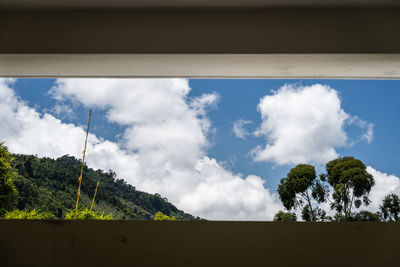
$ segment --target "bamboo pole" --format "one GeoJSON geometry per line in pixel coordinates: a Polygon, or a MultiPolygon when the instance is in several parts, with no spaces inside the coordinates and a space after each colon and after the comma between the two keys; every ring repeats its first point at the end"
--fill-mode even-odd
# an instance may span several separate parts
{"type": "Polygon", "coordinates": [[[80,175],[78,179],[79,183],[77,195],[77,199],[75,209],[74,215],[74,219],[76,219],[76,218],[78,207],[80,195],[80,191],[82,179],[84,164],[85,160],[85,156],[86,152],[87,144],[89,130],[91,118],[91,110],[90,108],[88,123],[87,127],[85,143],[83,152],[83,156],[81,170],[80,175]]]}
{"type": "Polygon", "coordinates": [[[99,184],[99,180],[98,179],[97,184],[95,190],[94,196],[91,204],[90,211],[92,211],[95,201],[95,199],[97,192],[99,184]]]}

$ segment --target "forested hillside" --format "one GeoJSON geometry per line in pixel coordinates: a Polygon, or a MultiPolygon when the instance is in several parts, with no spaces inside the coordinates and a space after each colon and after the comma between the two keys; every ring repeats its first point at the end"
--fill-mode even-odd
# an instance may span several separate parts
{"type": "MultiPolygon", "coordinates": [[[[21,209],[38,209],[51,212],[59,218],[63,218],[66,212],[75,206],[77,190],[77,182],[80,172],[81,162],[73,157],[66,155],[55,160],[50,158],[40,158],[30,155],[13,155],[14,158],[13,165],[18,174],[14,182],[19,194],[15,194],[14,204],[14,208],[21,209]]],[[[94,209],[103,211],[107,214],[112,214],[113,219],[153,219],[156,212],[160,211],[164,214],[174,217],[179,220],[194,220],[196,218],[179,210],[166,199],[157,194],[150,194],[136,190],[134,186],[128,184],[122,179],[116,179],[116,175],[113,171],[104,172],[101,170],[94,170],[85,166],[83,174],[80,201],[80,207],[89,206],[93,197],[97,181],[101,181],[96,197],[96,203],[94,209]]]]}

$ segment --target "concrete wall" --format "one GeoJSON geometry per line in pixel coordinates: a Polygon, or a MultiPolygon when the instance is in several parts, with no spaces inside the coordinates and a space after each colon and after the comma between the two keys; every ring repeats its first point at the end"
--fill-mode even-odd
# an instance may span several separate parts
{"type": "Polygon", "coordinates": [[[319,8],[315,6],[306,8],[222,8],[116,9],[25,9],[0,9],[0,76],[35,77],[242,77],[287,78],[365,78],[400,79],[400,7],[354,8],[319,8]]]}
{"type": "MultiPolygon", "coordinates": [[[[400,8],[350,9],[311,9],[149,10],[57,10],[0,10],[0,55],[0,76],[109,76],[116,77],[191,76],[268,77],[399,78],[400,28],[400,8]],[[197,59],[200,64],[171,55],[156,55],[162,53],[214,54],[197,59]],[[264,54],[264,58],[239,56],[233,54],[264,54]],[[138,58],[131,54],[139,52],[143,65],[137,64],[138,58]],[[287,56],[265,55],[273,53],[292,54],[287,56]],[[217,53],[235,55],[224,59],[217,53]],[[346,54],[365,53],[369,55],[336,55],[337,53],[346,54]],[[130,53],[127,60],[123,54],[118,58],[119,53],[130,53]],[[324,54],[312,57],[298,54],[324,54]],[[325,54],[335,54],[328,61],[325,54]],[[112,54],[117,57],[108,58],[104,54],[112,54]],[[163,70],[163,66],[170,66],[168,71],[163,70]],[[142,53],[153,53],[149,57],[142,53]],[[165,57],[173,57],[165,61],[165,57]]],[[[399,266],[400,224],[382,223],[289,223],[223,222],[175,222],[171,223],[136,221],[77,222],[65,221],[0,221],[0,266],[242,266],[399,266]]]]}
{"type": "Polygon", "coordinates": [[[83,221],[4,221],[0,222],[0,266],[7,266],[144,266],[299,266],[386,266],[399,266],[399,256],[400,224],[396,223],[284,223],[262,222],[170,222],[138,221],[105,221],[97,222],[83,221]]]}
{"type": "Polygon", "coordinates": [[[156,9],[66,10],[0,10],[0,53],[218,53],[241,54],[286,53],[400,53],[400,8],[297,8],[275,9],[156,9]]]}

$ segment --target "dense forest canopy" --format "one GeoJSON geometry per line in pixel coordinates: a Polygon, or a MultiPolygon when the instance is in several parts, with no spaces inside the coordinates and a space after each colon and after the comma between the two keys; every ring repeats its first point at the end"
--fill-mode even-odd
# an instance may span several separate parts
{"type": "MultiPolygon", "coordinates": [[[[59,218],[65,218],[65,215],[75,206],[77,182],[80,173],[81,161],[71,156],[66,155],[56,159],[46,158],[41,158],[31,155],[13,155],[14,159],[12,164],[17,173],[14,184],[19,194],[14,194],[14,208],[21,210],[25,209],[29,210],[38,209],[42,211],[50,212],[59,218]]],[[[133,186],[127,183],[122,179],[117,179],[115,172],[111,171],[105,172],[101,170],[93,170],[85,165],[83,175],[80,206],[89,207],[94,194],[95,188],[98,180],[101,182],[96,196],[96,203],[93,210],[99,210],[108,214],[112,214],[113,219],[153,219],[155,214],[159,211],[178,220],[192,220],[196,218],[178,209],[158,194],[151,194],[139,191],[133,186]]]]}
{"type": "MultiPolygon", "coordinates": [[[[106,172],[89,168],[76,158],[66,155],[56,159],[28,155],[10,154],[4,144],[0,142],[0,217],[6,219],[74,219],[77,211],[76,219],[94,219],[99,220],[122,219],[151,219],[165,221],[202,219],[185,213],[174,206],[158,194],[151,194],[139,191],[124,180],[116,178],[116,173],[110,170],[106,172]],[[77,195],[76,186],[82,170],[83,176],[81,190],[81,204],[77,210],[73,209],[77,195]]],[[[274,221],[297,221],[297,215],[293,211],[300,211],[302,220],[308,221],[399,221],[400,211],[400,199],[396,194],[389,194],[383,200],[378,211],[374,212],[365,210],[357,211],[362,206],[367,207],[370,203],[369,194],[375,183],[373,176],[367,172],[366,167],[363,162],[352,157],[344,157],[329,161],[326,165],[326,172],[317,176],[314,165],[300,164],[290,170],[286,177],[282,178],[278,188],[278,195],[287,211],[280,211],[274,216],[274,221]],[[333,216],[327,216],[327,212],[317,204],[329,203],[330,209],[336,212],[333,216]]]]}

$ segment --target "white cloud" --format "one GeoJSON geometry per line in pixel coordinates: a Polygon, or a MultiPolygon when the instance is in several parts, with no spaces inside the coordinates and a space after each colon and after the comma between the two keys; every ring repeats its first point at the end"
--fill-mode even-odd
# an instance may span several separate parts
{"type": "Polygon", "coordinates": [[[346,146],[348,137],[344,129],[345,121],[352,121],[360,127],[368,129],[363,138],[370,142],[373,136],[373,125],[347,114],[341,107],[341,101],[339,97],[338,92],[328,86],[319,84],[308,86],[284,85],[272,94],[262,98],[258,106],[258,110],[261,114],[262,124],[256,132],[256,136],[264,136],[268,143],[263,147],[256,147],[252,152],[255,161],[270,161],[280,165],[288,164],[309,163],[324,163],[337,157],[336,147],[346,146]]]}
{"type": "Polygon", "coordinates": [[[199,115],[204,115],[206,114],[206,110],[205,108],[209,106],[216,106],[219,100],[219,95],[215,92],[211,94],[204,94],[200,97],[193,98],[190,104],[190,107],[196,111],[199,115]]]}
{"type": "Polygon", "coordinates": [[[353,116],[348,119],[348,124],[354,124],[365,131],[361,136],[358,141],[360,141],[365,140],[368,144],[372,142],[374,134],[374,127],[373,123],[369,123],[361,119],[356,116],[353,116]]]}
{"type": "Polygon", "coordinates": [[[371,143],[374,135],[374,131],[373,129],[374,125],[372,123],[368,123],[366,127],[366,132],[362,135],[362,139],[366,140],[369,143],[371,143]]]}
{"type": "MultiPolygon", "coordinates": [[[[227,171],[214,159],[207,157],[206,150],[209,145],[207,136],[212,126],[206,116],[206,107],[214,105],[218,98],[217,94],[207,94],[194,99],[187,99],[190,88],[186,79],[60,79],[50,92],[52,96],[61,101],[70,99],[86,106],[106,109],[108,121],[128,126],[119,145],[90,134],[87,152],[87,162],[90,167],[116,171],[117,175],[142,190],[154,193],[159,192],[173,203],[187,212],[210,219],[271,220],[275,212],[281,207],[275,195],[263,187],[263,180],[259,177],[251,175],[245,178],[227,171]]],[[[34,154],[41,156],[57,157],[65,154],[69,154],[80,158],[85,134],[84,127],[64,123],[52,115],[46,113],[42,114],[29,107],[16,96],[12,88],[4,80],[0,80],[0,122],[4,129],[0,133],[0,139],[5,141],[12,152],[34,154]]]]}
{"type": "Polygon", "coordinates": [[[69,106],[61,103],[57,103],[50,109],[45,109],[44,112],[48,112],[55,115],[56,116],[61,118],[62,119],[67,118],[71,120],[73,117],[74,119],[74,113],[73,109],[69,106]]]}
{"type": "Polygon", "coordinates": [[[186,103],[186,98],[190,88],[187,81],[183,79],[82,79],[59,79],[54,87],[51,89],[50,93],[56,100],[70,99],[90,107],[96,106],[107,110],[107,119],[112,122],[127,125],[134,123],[145,123],[151,121],[164,121],[170,119],[176,119],[184,114],[188,107],[186,103]]]}
{"type": "Polygon", "coordinates": [[[233,131],[236,137],[243,139],[246,139],[246,136],[250,133],[243,127],[246,125],[251,123],[251,121],[247,120],[240,119],[235,121],[234,120],[233,127],[233,131]]]}

